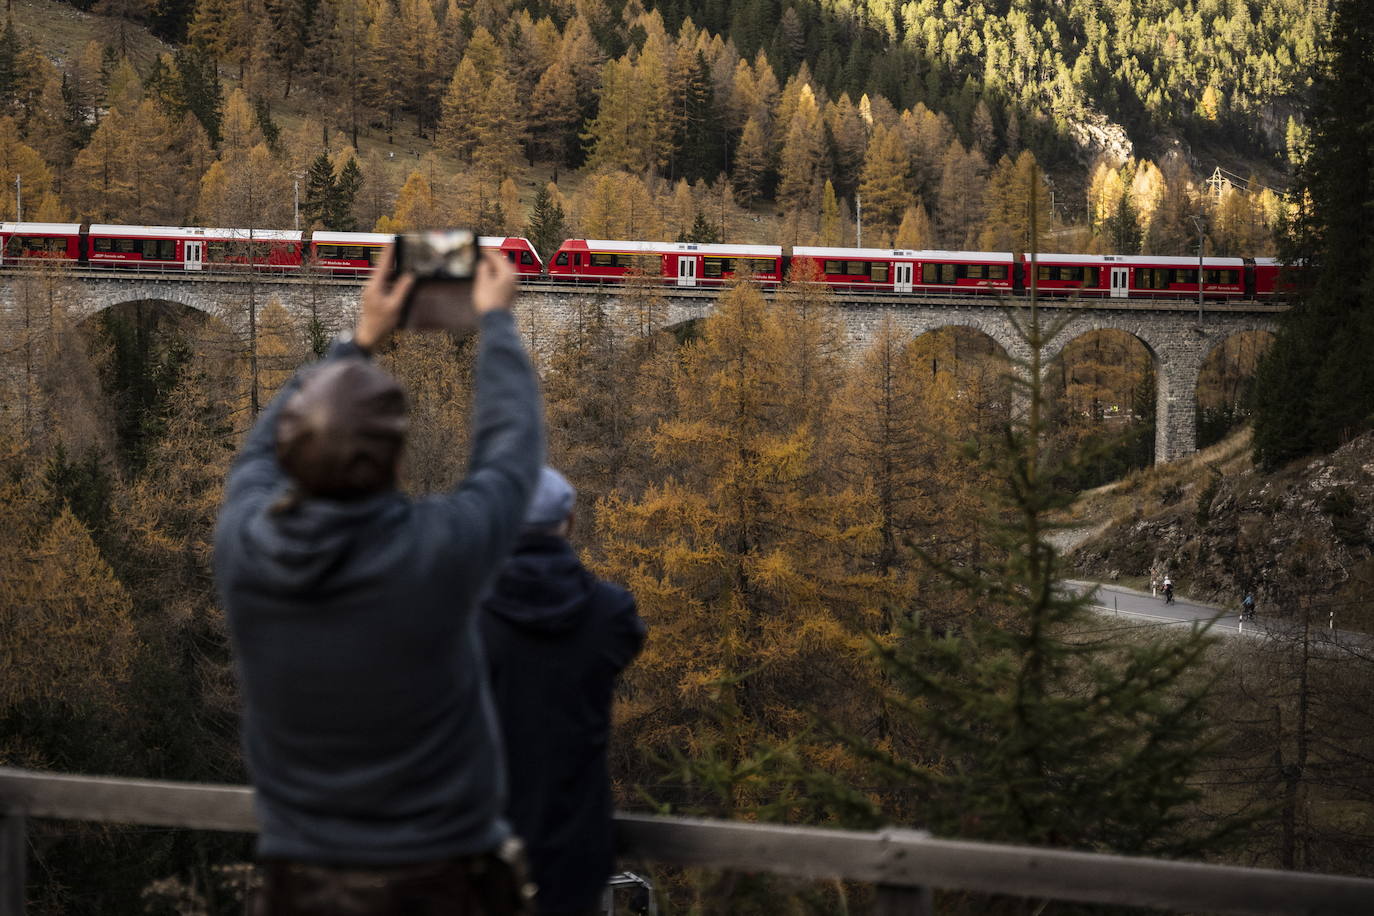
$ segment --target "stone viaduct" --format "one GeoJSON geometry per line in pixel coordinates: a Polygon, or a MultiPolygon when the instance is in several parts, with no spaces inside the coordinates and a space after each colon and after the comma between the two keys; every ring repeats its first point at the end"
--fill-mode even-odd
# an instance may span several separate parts
{"type": "MultiPolygon", "coordinates": [[[[171,273],[157,274],[101,270],[7,274],[0,281],[0,328],[13,326],[34,309],[59,305],[79,321],[124,302],[151,301],[174,303],[215,316],[235,328],[245,324],[253,303],[262,308],[275,299],[295,315],[317,317],[330,332],[350,327],[355,317],[360,281],[303,276],[255,276],[171,273]]],[[[1196,390],[1200,371],[1209,354],[1229,337],[1247,331],[1273,331],[1282,305],[1249,302],[1207,303],[1200,314],[1196,301],[1112,299],[1042,301],[1045,324],[1063,324],[1041,356],[1046,365],[1073,339],[1091,331],[1109,329],[1125,332],[1141,342],[1155,361],[1157,380],[1156,461],[1166,462],[1191,454],[1196,448],[1196,390]]],[[[960,326],[984,333],[1014,359],[1027,359],[1030,354],[1014,323],[1014,314],[1025,311],[1025,299],[928,298],[920,294],[881,296],[855,294],[837,296],[837,308],[855,352],[869,343],[887,318],[913,338],[943,327],[960,326]]],[[[516,317],[531,349],[546,353],[572,314],[575,301],[597,296],[613,312],[624,292],[621,288],[532,283],[523,287],[516,317]]],[[[719,293],[713,290],[666,288],[666,327],[706,316],[719,293]]]]}

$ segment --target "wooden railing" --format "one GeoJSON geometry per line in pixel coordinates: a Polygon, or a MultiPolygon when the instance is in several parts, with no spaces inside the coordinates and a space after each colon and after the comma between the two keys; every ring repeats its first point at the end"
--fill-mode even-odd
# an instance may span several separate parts
{"type": "MultiPolygon", "coordinates": [[[[876,912],[883,915],[933,913],[932,888],[1088,903],[1128,905],[1195,912],[1250,914],[1374,914],[1374,880],[937,839],[921,831],[898,829],[863,832],[622,814],[616,819],[623,858],[668,864],[767,873],[805,879],[868,882],[876,886],[876,912]]],[[[0,916],[22,915],[27,848],[25,817],[256,833],[251,789],[244,787],[55,775],[0,767],[0,916]]]]}

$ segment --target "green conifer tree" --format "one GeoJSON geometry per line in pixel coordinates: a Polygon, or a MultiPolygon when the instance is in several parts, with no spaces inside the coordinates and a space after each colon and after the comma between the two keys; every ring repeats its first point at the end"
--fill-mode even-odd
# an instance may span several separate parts
{"type": "Polygon", "coordinates": [[[1374,248],[1374,224],[1369,220],[1374,174],[1374,144],[1370,143],[1369,125],[1374,122],[1374,98],[1368,91],[1374,68],[1368,49],[1374,38],[1374,5],[1358,0],[1337,0],[1332,6],[1331,42],[1326,64],[1315,81],[1308,121],[1312,133],[1294,197],[1304,204],[1292,224],[1283,255],[1290,262],[1304,262],[1303,288],[1256,377],[1255,453],[1261,462],[1272,467],[1311,451],[1331,449],[1374,424],[1374,368],[1367,356],[1374,347],[1374,294],[1367,254],[1374,248]]]}
{"type": "Polygon", "coordinates": [[[545,259],[551,257],[565,237],[567,231],[564,211],[560,205],[554,201],[546,186],[541,186],[536,192],[534,199],[529,222],[526,229],[527,235],[536,250],[545,259]]]}

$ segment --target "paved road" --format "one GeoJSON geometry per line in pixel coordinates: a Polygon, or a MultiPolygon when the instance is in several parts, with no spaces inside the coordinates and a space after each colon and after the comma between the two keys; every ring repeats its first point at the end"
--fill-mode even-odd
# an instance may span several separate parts
{"type": "MultiPolygon", "coordinates": [[[[1177,597],[1174,603],[1166,606],[1162,597],[1151,597],[1149,593],[1114,585],[1070,580],[1065,585],[1081,590],[1096,589],[1095,607],[1105,616],[1120,616],[1167,625],[1186,626],[1196,621],[1215,620],[1211,632],[1228,636],[1263,637],[1269,635],[1271,625],[1275,636],[1291,636],[1296,622],[1291,619],[1267,619],[1262,606],[1258,608],[1255,621],[1240,624],[1237,611],[1204,604],[1177,597]]],[[[1314,620],[1311,632],[1315,642],[1368,651],[1374,648],[1374,640],[1367,634],[1323,627],[1319,620],[1314,620]]]]}
{"type": "Polygon", "coordinates": [[[1234,635],[1244,632],[1258,632],[1256,623],[1240,624],[1237,612],[1176,597],[1174,603],[1166,605],[1162,596],[1152,598],[1149,593],[1118,586],[1080,581],[1068,581],[1068,585],[1081,590],[1096,589],[1095,606],[1105,613],[1157,621],[1166,624],[1172,623],[1184,626],[1195,621],[1209,621],[1215,619],[1212,631],[1234,635]]]}

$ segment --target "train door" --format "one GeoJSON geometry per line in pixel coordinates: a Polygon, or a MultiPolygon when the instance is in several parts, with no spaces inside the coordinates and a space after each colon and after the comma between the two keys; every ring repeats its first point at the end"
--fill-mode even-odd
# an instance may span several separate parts
{"type": "Polygon", "coordinates": [[[1112,267],[1110,281],[1110,296],[1114,298],[1126,298],[1129,294],[1129,269],[1124,267],[1112,267]]]}
{"type": "Polygon", "coordinates": [[[678,259],[678,276],[677,285],[683,287],[694,287],[696,284],[696,277],[697,259],[693,256],[680,256],[678,259]]]}
{"type": "Polygon", "coordinates": [[[894,262],[894,292],[911,292],[913,288],[913,262],[894,262]]]}
{"type": "Polygon", "coordinates": [[[204,242],[200,241],[186,241],[184,244],[184,268],[187,270],[201,270],[203,267],[204,253],[204,242]]]}

